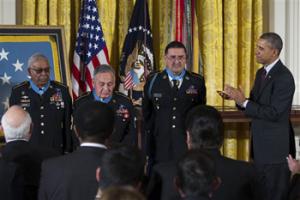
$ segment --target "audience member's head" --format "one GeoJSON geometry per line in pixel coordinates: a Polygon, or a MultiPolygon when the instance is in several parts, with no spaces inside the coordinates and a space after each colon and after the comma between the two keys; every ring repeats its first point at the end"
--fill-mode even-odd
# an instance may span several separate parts
{"type": "Polygon", "coordinates": [[[222,118],[220,114],[216,109],[211,106],[204,105],[200,105],[195,107],[189,111],[186,118],[187,139],[188,149],[216,149],[220,148],[223,143],[224,135],[222,118]]]}
{"type": "Polygon", "coordinates": [[[182,198],[189,198],[212,197],[213,193],[218,187],[220,183],[219,179],[216,175],[216,169],[215,164],[213,160],[210,156],[203,152],[199,150],[189,150],[185,155],[177,164],[177,174],[175,178],[175,184],[182,198]]]}
{"type": "Polygon", "coordinates": [[[24,140],[28,141],[30,139],[31,133],[31,125],[32,121],[30,115],[19,106],[14,106],[10,107],[2,117],[1,122],[1,126],[4,133],[5,138],[6,142],[8,142],[16,140],[24,140]]]}
{"type": "Polygon", "coordinates": [[[100,170],[97,170],[99,185],[100,189],[104,189],[110,186],[131,186],[137,189],[137,191],[141,187],[144,174],[145,159],[141,151],[135,147],[129,146],[121,146],[121,147],[107,151],[103,156],[101,165],[100,170]]]}
{"type": "Polygon", "coordinates": [[[135,190],[131,188],[119,187],[110,187],[104,190],[100,199],[101,200],[145,200],[144,196],[142,194],[135,190]]]}
{"type": "Polygon", "coordinates": [[[114,113],[112,109],[106,104],[96,101],[87,102],[80,105],[76,110],[74,114],[74,123],[75,131],[79,138],[80,142],[85,142],[104,143],[107,138],[109,137],[113,130],[114,120],[114,113]]]}

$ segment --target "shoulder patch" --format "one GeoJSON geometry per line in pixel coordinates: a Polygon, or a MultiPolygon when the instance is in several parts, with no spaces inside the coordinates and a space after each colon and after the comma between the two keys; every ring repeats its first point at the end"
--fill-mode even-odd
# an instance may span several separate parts
{"type": "Polygon", "coordinates": [[[196,77],[203,78],[203,76],[199,74],[194,72],[190,72],[191,75],[196,77]]]}
{"type": "Polygon", "coordinates": [[[67,88],[67,86],[60,82],[53,80],[52,82],[55,84],[59,85],[65,88],[67,88]]]}
{"type": "Polygon", "coordinates": [[[129,97],[122,93],[118,91],[115,91],[114,93],[119,96],[121,96],[129,100],[130,101],[131,101],[129,97]]]}
{"type": "Polygon", "coordinates": [[[16,89],[22,86],[24,86],[30,83],[28,82],[30,81],[24,81],[14,86],[13,89],[16,89]]]}
{"type": "Polygon", "coordinates": [[[76,99],[75,102],[80,101],[78,100],[82,99],[91,94],[91,91],[89,91],[84,93],[76,99]]]}
{"type": "Polygon", "coordinates": [[[156,76],[161,73],[163,72],[161,71],[154,71],[156,72],[152,72],[147,76],[147,80],[151,80],[154,76],[156,76]]]}
{"type": "Polygon", "coordinates": [[[147,76],[150,77],[151,77],[158,73],[159,73],[163,72],[160,70],[159,71],[155,71],[149,72],[151,73],[147,76]]]}

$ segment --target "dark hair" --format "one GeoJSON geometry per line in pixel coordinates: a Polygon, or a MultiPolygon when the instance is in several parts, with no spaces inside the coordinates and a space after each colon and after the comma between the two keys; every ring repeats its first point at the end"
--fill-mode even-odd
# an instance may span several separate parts
{"type": "Polygon", "coordinates": [[[113,130],[114,122],[114,113],[112,109],[106,104],[96,101],[90,101],[79,105],[79,107],[75,110],[74,117],[74,124],[76,128],[78,134],[81,139],[86,140],[91,140],[95,142],[102,142],[110,136],[113,130]]]}
{"type": "Polygon", "coordinates": [[[282,49],[283,45],[283,43],[281,37],[277,34],[273,32],[266,32],[268,33],[263,33],[260,37],[260,39],[266,40],[271,46],[273,48],[278,50],[278,55],[279,55],[282,49]]]}
{"type": "Polygon", "coordinates": [[[204,152],[199,150],[191,150],[186,153],[183,158],[180,159],[177,165],[177,177],[176,184],[184,193],[188,197],[195,197],[208,196],[213,190],[213,183],[216,178],[216,168],[214,160],[210,156],[204,152]]]}
{"type": "Polygon", "coordinates": [[[185,52],[186,53],[187,53],[186,48],[183,43],[182,43],[178,41],[174,41],[170,42],[166,47],[165,50],[165,56],[167,54],[169,49],[172,48],[183,48],[185,52]]]}
{"type": "Polygon", "coordinates": [[[109,187],[102,192],[101,200],[145,200],[145,197],[140,193],[136,190],[132,188],[118,187],[111,186],[113,187],[109,187]]]}
{"type": "Polygon", "coordinates": [[[123,186],[127,185],[136,186],[140,181],[141,183],[144,173],[145,159],[140,150],[135,147],[131,146],[121,146],[121,147],[107,151],[103,156],[101,166],[101,178],[98,186],[102,189],[106,188],[110,186],[123,186]]]}
{"type": "Polygon", "coordinates": [[[219,148],[223,143],[224,135],[222,118],[220,114],[214,107],[205,105],[200,105],[191,109],[188,113],[186,119],[186,128],[190,135],[191,143],[192,148],[202,148],[206,149],[219,148]]]}

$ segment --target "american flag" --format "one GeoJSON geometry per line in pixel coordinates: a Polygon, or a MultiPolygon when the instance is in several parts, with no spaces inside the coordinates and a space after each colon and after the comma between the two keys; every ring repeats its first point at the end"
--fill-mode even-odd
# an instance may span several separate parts
{"type": "Polygon", "coordinates": [[[133,75],[131,70],[127,72],[124,82],[124,87],[126,90],[130,89],[135,86],[135,84],[133,80],[133,76],[135,75],[133,75]]]}
{"type": "Polygon", "coordinates": [[[98,11],[97,6],[95,0],[83,0],[82,4],[80,16],[79,22],[80,20],[77,36],[74,55],[73,59],[72,72],[72,91],[74,99],[75,99],[83,92],[92,90],[92,79],[93,73],[95,68],[102,64],[109,64],[109,58],[107,49],[101,25],[99,19],[98,11]]]}
{"type": "MultiPolygon", "coordinates": [[[[9,105],[9,98],[11,91],[12,87],[26,80],[30,80],[27,71],[28,66],[27,65],[28,58],[34,53],[39,52],[43,54],[48,57],[49,61],[50,69],[50,79],[55,80],[54,73],[54,67],[53,61],[51,44],[48,42],[19,42],[12,41],[8,42],[0,42],[0,103],[0,119],[4,112],[8,109],[9,105]]],[[[14,40],[18,40],[16,35],[14,40]]]]}

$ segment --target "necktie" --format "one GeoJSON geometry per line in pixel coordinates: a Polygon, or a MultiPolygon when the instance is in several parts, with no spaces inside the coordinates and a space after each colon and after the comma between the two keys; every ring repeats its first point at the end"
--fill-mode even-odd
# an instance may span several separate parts
{"type": "Polygon", "coordinates": [[[178,90],[179,82],[179,80],[177,80],[173,79],[172,81],[173,85],[173,89],[178,90]]]}
{"type": "Polygon", "coordinates": [[[266,69],[263,69],[261,76],[261,80],[264,81],[266,78],[267,73],[266,69]]]}

